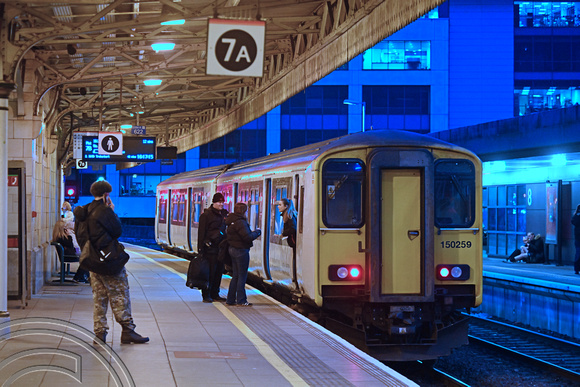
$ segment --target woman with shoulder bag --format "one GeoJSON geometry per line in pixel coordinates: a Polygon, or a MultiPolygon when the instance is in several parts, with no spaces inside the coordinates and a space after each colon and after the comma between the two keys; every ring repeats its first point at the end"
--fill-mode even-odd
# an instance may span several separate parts
{"type": "Polygon", "coordinates": [[[229,246],[229,251],[232,261],[233,274],[230,283],[226,303],[227,305],[248,306],[252,305],[247,299],[245,288],[250,258],[249,253],[250,249],[253,245],[253,241],[261,235],[261,231],[259,229],[252,231],[247,220],[246,215],[248,207],[245,203],[235,203],[234,212],[229,214],[226,218],[227,232],[227,239],[229,246]]]}

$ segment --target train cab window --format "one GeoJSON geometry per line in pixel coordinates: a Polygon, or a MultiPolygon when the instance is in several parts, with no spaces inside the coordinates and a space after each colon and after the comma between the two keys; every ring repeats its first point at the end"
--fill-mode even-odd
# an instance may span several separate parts
{"type": "Polygon", "coordinates": [[[473,223],[475,219],[475,167],[469,160],[439,160],[435,166],[435,225],[438,227],[470,227],[473,223]]]}
{"type": "Polygon", "coordinates": [[[323,221],[327,227],[360,227],[364,224],[363,212],[364,182],[365,173],[364,168],[364,164],[362,161],[353,159],[333,159],[325,162],[322,171],[323,201],[322,199],[323,221]]]}

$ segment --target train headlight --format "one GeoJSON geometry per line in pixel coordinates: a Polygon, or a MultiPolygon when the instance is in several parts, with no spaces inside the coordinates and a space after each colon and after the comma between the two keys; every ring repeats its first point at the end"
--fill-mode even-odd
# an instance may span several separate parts
{"type": "Polygon", "coordinates": [[[363,277],[363,271],[362,266],[358,265],[330,265],[328,274],[331,281],[360,281],[363,277]]]}
{"type": "Polygon", "coordinates": [[[344,279],[348,276],[349,272],[347,268],[345,267],[341,267],[337,269],[337,275],[340,279],[344,279]]]}
{"type": "Polygon", "coordinates": [[[444,264],[442,265],[437,265],[436,270],[436,275],[438,280],[457,280],[464,281],[470,279],[470,269],[469,265],[450,265],[444,264]]]}
{"type": "Polygon", "coordinates": [[[460,267],[456,266],[454,267],[453,267],[451,271],[451,275],[453,278],[457,278],[461,277],[462,273],[462,269],[460,267]]]}

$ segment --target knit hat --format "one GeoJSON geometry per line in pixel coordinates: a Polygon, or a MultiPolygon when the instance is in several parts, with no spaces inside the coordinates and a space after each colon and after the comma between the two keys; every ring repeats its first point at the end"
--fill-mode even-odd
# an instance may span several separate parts
{"type": "Polygon", "coordinates": [[[222,193],[218,192],[215,194],[214,195],[212,201],[212,203],[221,202],[225,202],[225,199],[222,193]]]}

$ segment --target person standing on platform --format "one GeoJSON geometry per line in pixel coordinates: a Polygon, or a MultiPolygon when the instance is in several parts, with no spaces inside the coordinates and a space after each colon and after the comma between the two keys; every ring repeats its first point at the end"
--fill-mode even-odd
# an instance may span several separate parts
{"type": "Polygon", "coordinates": [[[572,225],[574,225],[574,229],[575,251],[575,255],[574,268],[575,274],[580,274],[580,203],[577,207],[575,212],[571,220],[572,225]]]}
{"type": "MultiPolygon", "coordinates": [[[[93,313],[94,317],[94,334],[105,343],[108,329],[106,316],[109,302],[117,322],[122,326],[121,343],[126,344],[135,343],[139,344],[148,342],[150,338],[142,336],[135,332],[135,325],[132,317],[128,275],[124,266],[119,273],[112,275],[104,275],[90,272],[90,283],[92,288],[94,305],[93,313]]],[[[101,249],[120,237],[122,233],[122,225],[114,210],[114,205],[109,195],[113,187],[105,179],[93,183],[89,190],[95,199],[87,205],[76,207],[74,213],[76,220],[75,224],[88,221],[88,237],[90,241],[97,249],[101,249]]],[[[80,239],[79,231],[75,230],[80,239]]],[[[89,243],[84,240],[80,243],[89,243]]]]}
{"type": "Polygon", "coordinates": [[[229,287],[226,303],[227,305],[248,306],[253,306],[248,302],[245,287],[249,265],[250,258],[249,253],[250,249],[253,245],[253,241],[261,235],[261,230],[252,231],[247,221],[246,214],[248,208],[246,204],[241,202],[235,204],[233,213],[229,214],[226,219],[227,229],[227,239],[229,246],[229,253],[232,260],[233,275],[229,287]]]}
{"type": "Polygon", "coordinates": [[[212,205],[201,214],[199,219],[198,238],[198,250],[209,263],[210,270],[209,277],[209,285],[207,289],[202,289],[202,296],[203,302],[210,303],[214,301],[225,301],[225,298],[220,296],[220,288],[222,276],[224,269],[223,263],[218,260],[219,245],[226,237],[226,226],[225,219],[228,215],[228,211],[224,209],[224,205],[225,199],[222,193],[217,192],[212,199],[212,205]]]}
{"type": "Polygon", "coordinates": [[[71,204],[67,201],[64,201],[62,206],[61,209],[63,213],[62,217],[66,224],[68,229],[73,229],[74,225],[74,216],[72,210],[71,204]]]}

